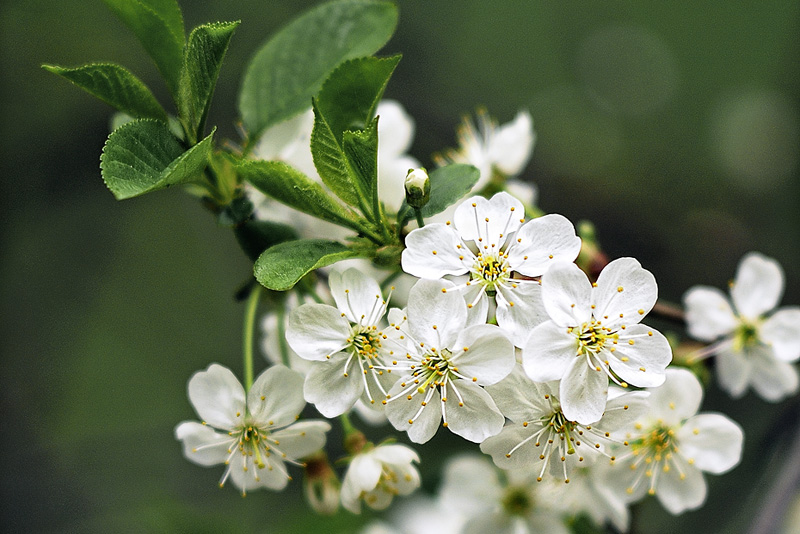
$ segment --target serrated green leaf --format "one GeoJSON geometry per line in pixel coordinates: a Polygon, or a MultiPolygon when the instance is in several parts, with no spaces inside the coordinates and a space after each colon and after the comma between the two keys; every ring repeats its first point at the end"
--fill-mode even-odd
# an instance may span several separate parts
{"type": "Polygon", "coordinates": [[[161,73],[172,95],[177,99],[180,75],[183,62],[183,49],[185,39],[182,16],[176,0],[103,0],[110,9],[130,28],[154,62],[161,73]]]}
{"type": "Polygon", "coordinates": [[[386,86],[401,57],[397,55],[387,58],[364,57],[346,61],[334,70],[325,82],[315,100],[316,106],[328,125],[337,141],[341,145],[343,132],[363,129],[373,117],[386,86]]]}
{"type": "MultiPolygon", "coordinates": [[[[359,208],[371,220],[376,220],[377,215],[372,213],[374,204],[373,194],[376,189],[377,174],[370,180],[358,174],[365,169],[355,169],[345,153],[343,146],[344,131],[362,130],[369,124],[388,81],[401,56],[383,59],[372,57],[347,60],[334,70],[313,102],[315,118],[311,141],[311,150],[315,165],[322,180],[336,195],[349,205],[359,208]]],[[[377,141],[377,130],[374,137],[377,141]]]]}
{"type": "Polygon", "coordinates": [[[213,132],[205,139],[187,151],[164,123],[149,119],[139,119],[125,124],[113,132],[108,138],[101,157],[102,176],[107,186],[118,200],[125,199],[178,184],[202,181],[201,174],[207,164],[211,152],[213,132]]]}
{"type": "Polygon", "coordinates": [[[280,30],[259,49],[247,67],[239,100],[239,110],[245,126],[254,142],[265,129],[308,108],[311,97],[317,93],[330,72],[341,62],[348,59],[373,54],[389,40],[397,24],[397,9],[391,2],[367,0],[341,0],[321,5],[305,13],[280,30]]]}
{"type": "Polygon", "coordinates": [[[361,131],[344,131],[343,136],[343,150],[350,168],[354,184],[363,198],[369,199],[373,206],[377,205],[378,141],[378,134],[377,129],[378,119],[377,117],[371,121],[367,128],[361,131]]]}
{"type": "Polygon", "coordinates": [[[116,64],[88,64],[74,68],[68,68],[52,65],[42,65],[43,68],[62,77],[120,111],[137,118],[151,118],[163,121],[167,121],[167,114],[146,85],[128,70],[116,64]]]}
{"type": "Polygon", "coordinates": [[[259,282],[270,290],[285,291],[290,289],[304,276],[315,269],[333,264],[342,260],[357,257],[357,253],[341,243],[324,240],[313,240],[309,239],[285,242],[274,246],[263,252],[256,261],[254,268],[254,275],[259,282]]]}
{"type": "Polygon", "coordinates": [[[347,164],[346,158],[342,149],[324,118],[318,110],[315,101],[313,108],[315,119],[311,139],[311,148],[314,164],[322,180],[328,188],[342,200],[350,206],[366,209],[368,205],[363,203],[354,186],[347,164]]]}
{"type": "MultiPolygon", "coordinates": [[[[451,164],[435,170],[429,174],[431,189],[429,202],[421,209],[422,217],[428,217],[438,214],[468,194],[481,176],[479,170],[472,165],[464,164],[451,164]]],[[[413,216],[413,209],[404,201],[402,206],[398,213],[398,220],[403,224],[413,216]]]]}
{"type": "Polygon", "coordinates": [[[249,220],[234,229],[235,236],[240,246],[252,261],[256,261],[265,250],[280,243],[298,239],[296,231],[293,227],[283,224],[271,221],[249,220]]]}
{"type": "Polygon", "coordinates": [[[242,179],[246,180],[263,193],[297,210],[337,224],[357,229],[357,225],[352,214],[327,194],[319,184],[295,169],[281,162],[274,161],[270,162],[255,160],[245,162],[237,166],[237,171],[242,179]]]}
{"type": "Polygon", "coordinates": [[[180,80],[180,97],[178,103],[179,114],[190,132],[197,138],[201,137],[222,63],[234,31],[240,23],[234,22],[207,24],[196,27],[191,33],[185,51],[183,68],[180,80]]]}

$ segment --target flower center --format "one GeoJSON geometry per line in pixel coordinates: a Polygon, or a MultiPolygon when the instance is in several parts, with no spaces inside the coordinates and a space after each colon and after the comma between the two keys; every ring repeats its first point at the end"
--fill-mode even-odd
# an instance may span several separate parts
{"type": "Polygon", "coordinates": [[[598,355],[604,348],[609,339],[612,343],[618,339],[619,335],[608,328],[603,326],[601,322],[592,319],[590,323],[584,323],[580,329],[574,328],[570,328],[571,333],[576,334],[579,346],[579,350],[577,356],[594,355],[598,355]]]}
{"type": "Polygon", "coordinates": [[[424,393],[427,387],[442,386],[450,375],[451,371],[449,359],[452,354],[448,349],[442,349],[441,351],[429,352],[421,359],[421,366],[413,374],[414,377],[423,380],[418,389],[418,393],[424,393]]]}
{"type": "Polygon", "coordinates": [[[350,344],[350,350],[354,355],[370,359],[378,357],[381,346],[381,336],[377,331],[377,326],[370,326],[366,327],[354,326],[352,337],[348,340],[350,344]]]}
{"type": "Polygon", "coordinates": [[[759,342],[757,326],[749,323],[742,323],[736,330],[734,336],[734,349],[738,351],[755,346],[759,342]]]}
{"type": "Polygon", "coordinates": [[[534,500],[532,496],[526,488],[513,486],[507,488],[502,499],[502,506],[506,513],[517,516],[525,517],[531,512],[534,506],[534,500]]]}
{"type": "Polygon", "coordinates": [[[477,281],[486,288],[487,294],[492,297],[496,292],[496,286],[503,283],[510,277],[510,273],[508,263],[504,254],[500,252],[496,255],[485,255],[478,253],[475,263],[471,271],[472,275],[472,279],[477,281]]]}
{"type": "Polygon", "coordinates": [[[265,459],[271,455],[271,447],[268,441],[269,432],[259,428],[250,423],[246,423],[243,427],[231,433],[231,434],[238,442],[237,448],[241,455],[252,457],[255,465],[260,469],[265,467],[266,463],[265,459]]]}
{"type": "Polygon", "coordinates": [[[675,431],[670,427],[661,424],[657,424],[647,433],[642,438],[640,442],[631,443],[634,454],[644,454],[650,456],[658,463],[665,458],[669,459],[667,456],[677,450],[677,442],[675,438],[675,431]]]}

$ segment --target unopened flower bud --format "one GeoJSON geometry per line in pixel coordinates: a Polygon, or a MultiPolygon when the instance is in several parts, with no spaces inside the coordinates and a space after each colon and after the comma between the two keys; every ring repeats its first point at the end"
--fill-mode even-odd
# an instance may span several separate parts
{"type": "Polygon", "coordinates": [[[304,483],[304,493],[309,504],[317,513],[325,515],[333,515],[338,511],[341,485],[335,472],[332,468],[325,453],[320,453],[306,460],[304,483]]]}
{"type": "Polygon", "coordinates": [[[426,171],[423,167],[416,169],[410,169],[405,180],[405,186],[406,200],[409,206],[420,209],[428,203],[430,196],[430,180],[426,171]]]}

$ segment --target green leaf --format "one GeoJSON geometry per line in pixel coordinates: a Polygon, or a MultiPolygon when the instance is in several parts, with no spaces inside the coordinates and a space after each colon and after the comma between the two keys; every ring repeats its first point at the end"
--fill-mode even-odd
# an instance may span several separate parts
{"type": "Polygon", "coordinates": [[[358,207],[369,212],[368,204],[364,204],[359,196],[351,178],[345,156],[330,127],[320,113],[314,101],[313,109],[315,118],[311,139],[311,148],[314,164],[323,182],[332,191],[342,200],[350,206],[358,207]]]}
{"type": "Polygon", "coordinates": [[[222,63],[234,31],[240,23],[234,22],[207,24],[199,26],[191,32],[185,51],[183,68],[180,80],[180,95],[178,106],[180,116],[187,126],[187,130],[194,133],[197,138],[201,137],[222,63]]]}
{"type": "Polygon", "coordinates": [[[256,261],[265,250],[280,243],[298,239],[298,235],[293,227],[283,224],[271,221],[249,220],[234,229],[235,236],[240,246],[252,261],[256,261]]]}
{"type": "Polygon", "coordinates": [[[254,275],[259,282],[270,290],[285,291],[290,289],[304,276],[313,270],[350,258],[357,257],[358,253],[340,243],[332,241],[307,239],[303,240],[290,241],[276,245],[264,251],[255,262],[254,269],[254,275]]]}
{"type": "MultiPolygon", "coordinates": [[[[438,214],[468,194],[481,176],[479,170],[472,165],[464,164],[451,164],[435,170],[429,174],[431,187],[430,200],[421,210],[422,217],[429,217],[438,214]]],[[[413,209],[404,202],[398,214],[398,220],[402,225],[413,216],[413,209]]]]}
{"type": "Polygon", "coordinates": [[[167,114],[144,83],[126,69],[116,64],[89,64],[74,68],[68,68],[52,65],[42,65],[43,68],[64,78],[120,111],[137,118],[151,118],[167,122],[167,114]]]}
{"type": "Polygon", "coordinates": [[[341,62],[348,59],[373,54],[389,40],[397,24],[397,9],[391,2],[368,0],[341,0],[321,5],[305,13],[274,34],[257,52],[246,69],[239,100],[239,111],[253,142],[258,139],[263,130],[308,108],[311,97],[318,93],[329,73],[341,62]]]}
{"type": "Polygon", "coordinates": [[[107,186],[118,200],[125,199],[178,184],[202,181],[201,173],[206,167],[211,150],[213,132],[205,139],[187,151],[164,123],[148,119],[139,119],[125,124],[113,132],[108,138],[101,157],[102,176],[107,186]]]}
{"type": "Polygon", "coordinates": [[[281,162],[253,160],[242,163],[237,167],[240,177],[250,183],[263,193],[297,210],[343,226],[358,229],[358,225],[355,221],[352,214],[327,194],[320,185],[299,171],[281,162]]]}
{"type": "Polygon", "coordinates": [[[386,86],[401,57],[397,55],[389,58],[363,57],[347,61],[337,67],[325,82],[316,100],[316,106],[330,128],[337,141],[341,144],[344,131],[364,129],[373,117],[386,86]]]}
{"type": "MultiPolygon", "coordinates": [[[[318,96],[313,102],[315,118],[311,141],[311,150],[315,165],[322,180],[338,197],[351,206],[358,207],[370,219],[377,220],[372,212],[374,204],[372,194],[376,190],[377,174],[371,177],[359,176],[359,172],[367,169],[354,169],[342,146],[345,131],[361,130],[369,124],[388,81],[401,56],[384,59],[371,57],[348,60],[335,69],[323,86],[318,96]]],[[[377,130],[373,134],[377,145],[377,130]]],[[[351,136],[351,144],[357,142],[351,136]]],[[[367,138],[361,138],[361,145],[367,138]]]]}
{"type": "Polygon", "coordinates": [[[173,97],[177,97],[183,60],[183,51],[185,39],[182,16],[176,0],[103,0],[106,4],[132,31],[155,63],[162,75],[173,97]]]}
{"type": "Polygon", "coordinates": [[[354,184],[363,198],[369,199],[373,206],[377,205],[378,141],[378,134],[377,130],[378,118],[376,117],[367,128],[361,131],[344,131],[343,136],[343,150],[354,180],[354,184]]]}

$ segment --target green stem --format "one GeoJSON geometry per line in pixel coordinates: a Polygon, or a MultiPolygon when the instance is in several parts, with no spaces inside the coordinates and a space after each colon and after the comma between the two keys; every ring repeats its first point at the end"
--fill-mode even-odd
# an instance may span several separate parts
{"type": "Polygon", "coordinates": [[[416,218],[419,228],[420,228],[424,227],[424,223],[422,215],[421,210],[420,208],[414,208],[414,210],[416,218]]]}
{"type": "Polygon", "coordinates": [[[339,418],[343,428],[344,435],[347,436],[355,432],[359,432],[352,423],[349,417],[348,413],[344,413],[339,416],[339,418]]]}
{"type": "Polygon", "coordinates": [[[289,357],[289,350],[285,335],[285,317],[286,315],[285,304],[278,306],[277,316],[278,324],[278,333],[277,331],[281,359],[282,363],[288,368],[291,368],[289,357]]]}
{"type": "Polygon", "coordinates": [[[256,313],[262,290],[261,284],[255,284],[248,298],[246,309],[243,332],[243,346],[244,372],[245,392],[249,391],[253,383],[253,333],[256,313]]]}

